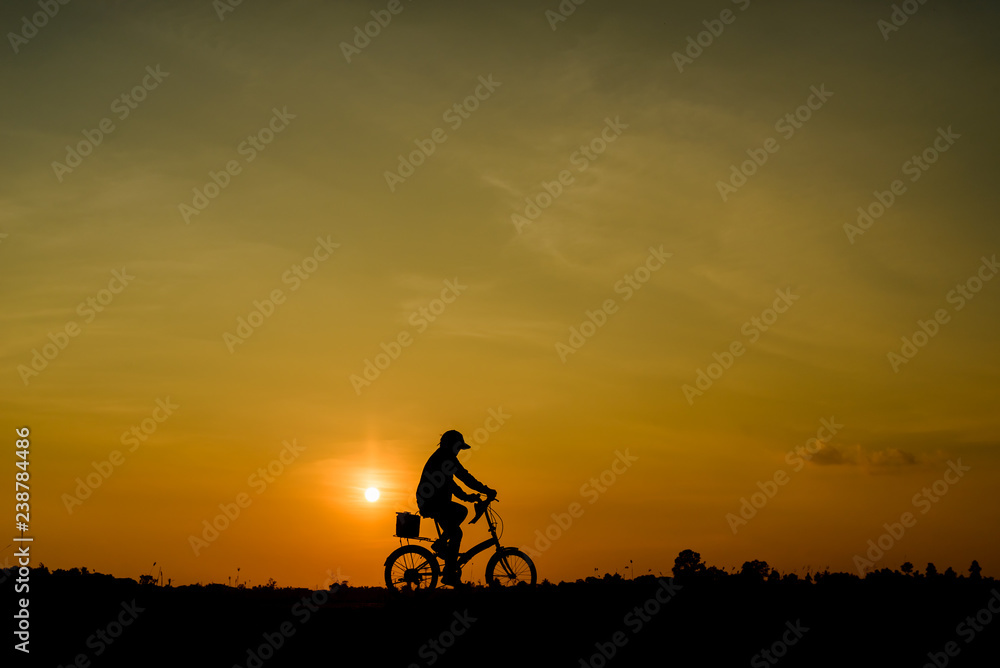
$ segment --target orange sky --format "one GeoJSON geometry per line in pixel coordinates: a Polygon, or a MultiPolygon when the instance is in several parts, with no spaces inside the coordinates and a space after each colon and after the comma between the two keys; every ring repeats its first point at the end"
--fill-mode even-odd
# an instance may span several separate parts
{"type": "MultiPolygon", "coordinates": [[[[72,3],[32,32],[33,2],[8,3],[0,13],[10,49],[0,62],[5,91],[0,219],[1,423],[31,429],[32,532],[37,557],[52,568],[79,566],[136,578],[155,562],[174,583],[245,580],[317,587],[333,572],[357,584],[379,584],[396,511],[410,507],[421,467],[443,430],[457,428],[478,448],[466,456],[471,473],[499,491],[505,543],[534,549],[540,578],[574,579],[605,571],[668,572],[678,551],[691,547],[718,567],[760,558],[782,570],[845,569],[907,511],[915,518],[877,565],[932,562],[964,572],[975,558],[987,574],[1000,574],[997,427],[996,168],[996,8],[978,3],[927,3],[893,31],[890,5],[859,2],[586,3],[560,21],[557,3],[405,3],[366,43],[356,35],[388,5],[310,0],[290,5],[243,3],[220,17],[211,3],[72,3]],[[203,527],[226,509],[235,516],[213,541],[203,527]],[[744,498],[762,507],[736,522],[744,498]],[[371,485],[382,490],[379,502],[363,500],[371,485]]],[[[466,547],[485,534],[478,524],[466,530],[466,547]]],[[[465,577],[481,579],[486,556],[465,577]]]]}

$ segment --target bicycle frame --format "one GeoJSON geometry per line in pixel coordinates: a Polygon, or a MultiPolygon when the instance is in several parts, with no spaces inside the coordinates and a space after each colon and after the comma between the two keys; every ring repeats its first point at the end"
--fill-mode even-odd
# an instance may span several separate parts
{"type": "MultiPolygon", "coordinates": [[[[499,539],[496,534],[496,526],[490,513],[488,507],[484,514],[487,520],[488,530],[492,537],[481,542],[464,552],[459,553],[457,562],[459,566],[463,566],[468,563],[476,556],[492,547],[499,551],[501,547],[499,539]]],[[[423,537],[418,537],[414,538],[406,538],[407,541],[413,540],[417,541],[434,542],[434,539],[423,537]]],[[[438,532],[439,539],[441,534],[438,522],[435,519],[435,527],[438,532]]],[[[433,553],[439,561],[443,561],[443,556],[433,553]]]]}
{"type": "MultiPolygon", "coordinates": [[[[492,495],[475,503],[475,515],[470,524],[477,523],[485,514],[490,537],[456,556],[455,564],[459,571],[478,555],[491,548],[496,551],[489,558],[486,568],[488,585],[500,584],[507,587],[524,583],[529,573],[532,586],[536,581],[536,569],[530,558],[518,549],[501,545],[498,529],[502,524],[500,517],[489,505],[497,499],[492,495]]],[[[434,588],[441,571],[441,563],[446,561],[446,557],[434,550],[414,546],[410,541],[438,543],[437,549],[442,549],[440,521],[434,520],[438,538],[399,536],[401,546],[385,559],[385,580],[387,588],[397,591],[401,588],[434,588]]]]}
{"type": "Polygon", "coordinates": [[[467,563],[477,555],[491,547],[495,547],[498,551],[500,547],[498,539],[492,538],[483,541],[466,551],[459,554],[458,561],[458,565],[461,566],[467,563]]]}

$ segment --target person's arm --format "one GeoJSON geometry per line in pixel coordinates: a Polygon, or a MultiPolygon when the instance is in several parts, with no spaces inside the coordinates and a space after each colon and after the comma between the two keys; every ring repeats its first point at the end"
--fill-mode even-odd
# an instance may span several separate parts
{"type": "MultiPolygon", "coordinates": [[[[461,463],[456,460],[457,464],[457,468],[455,474],[464,484],[470,488],[485,494],[495,494],[495,491],[490,488],[476,479],[461,463]]],[[[475,496],[467,495],[473,498],[465,498],[466,501],[475,500],[475,496]]]]}
{"type": "Polygon", "coordinates": [[[452,492],[456,497],[464,501],[469,502],[474,502],[478,500],[478,496],[473,494],[466,493],[459,485],[455,484],[454,485],[452,492]]]}

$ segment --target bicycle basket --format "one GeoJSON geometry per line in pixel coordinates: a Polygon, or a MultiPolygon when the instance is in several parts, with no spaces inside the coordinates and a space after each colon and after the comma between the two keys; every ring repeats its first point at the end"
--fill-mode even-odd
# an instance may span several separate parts
{"type": "Polygon", "coordinates": [[[407,512],[396,512],[396,536],[403,538],[418,538],[420,531],[420,521],[421,519],[419,515],[407,512]]]}

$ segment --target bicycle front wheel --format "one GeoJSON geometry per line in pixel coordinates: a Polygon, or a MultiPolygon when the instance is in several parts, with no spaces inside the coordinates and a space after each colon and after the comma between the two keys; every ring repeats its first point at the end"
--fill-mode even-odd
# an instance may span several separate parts
{"type": "Polygon", "coordinates": [[[537,575],[535,565],[526,554],[516,548],[507,548],[499,551],[491,557],[487,565],[486,574],[487,585],[511,587],[523,583],[531,585],[536,585],[537,575]]]}
{"type": "Polygon", "coordinates": [[[408,545],[399,548],[389,555],[385,563],[385,581],[387,589],[396,591],[422,589],[431,589],[436,587],[439,575],[439,569],[436,557],[428,549],[415,545],[408,545]]]}

